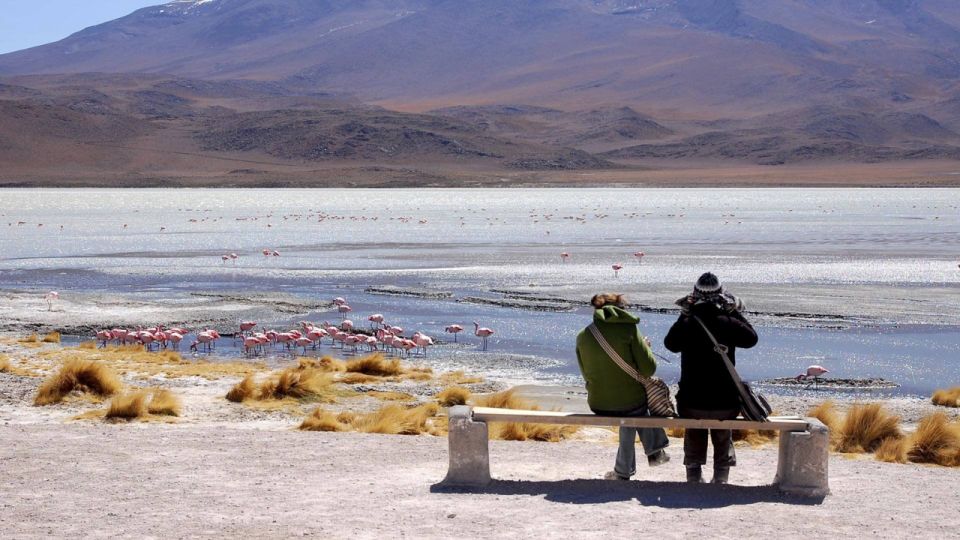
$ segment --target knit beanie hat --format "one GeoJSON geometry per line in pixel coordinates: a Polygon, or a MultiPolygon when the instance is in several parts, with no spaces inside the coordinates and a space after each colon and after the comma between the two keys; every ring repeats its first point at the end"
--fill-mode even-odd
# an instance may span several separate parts
{"type": "Polygon", "coordinates": [[[722,292],[722,286],[717,276],[710,272],[706,272],[700,276],[695,285],[694,290],[695,292],[706,295],[716,294],[722,292]]]}

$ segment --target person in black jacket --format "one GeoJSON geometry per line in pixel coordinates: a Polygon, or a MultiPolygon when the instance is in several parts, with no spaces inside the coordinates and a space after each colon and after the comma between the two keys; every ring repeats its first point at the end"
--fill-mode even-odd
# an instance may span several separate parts
{"type": "MultiPolygon", "coordinates": [[[[718,278],[708,271],[698,279],[692,294],[678,301],[682,313],[664,338],[664,345],[670,351],[681,354],[681,374],[677,396],[678,414],[684,418],[713,419],[735,419],[740,411],[739,393],[720,355],[714,351],[714,344],[694,317],[701,319],[718,342],[728,347],[730,360],[735,364],[735,347],[748,348],[755,346],[759,338],[754,329],[741,313],[742,303],[731,295],[725,293],[718,278]]],[[[684,464],[687,469],[687,481],[702,482],[702,467],[706,462],[708,430],[714,449],[714,483],[727,483],[729,476],[729,470],[736,462],[731,430],[709,430],[687,429],[684,438],[684,464]]]]}

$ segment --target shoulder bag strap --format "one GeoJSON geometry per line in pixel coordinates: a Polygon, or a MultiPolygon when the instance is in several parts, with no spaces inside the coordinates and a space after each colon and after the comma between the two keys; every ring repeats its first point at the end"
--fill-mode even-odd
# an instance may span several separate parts
{"type": "Polygon", "coordinates": [[[714,351],[718,353],[722,358],[727,369],[734,383],[741,395],[746,395],[746,390],[743,385],[742,381],[728,355],[729,347],[719,343],[704,323],[699,317],[694,315],[693,318],[698,322],[714,345],[714,351]]]}
{"type": "Polygon", "coordinates": [[[601,333],[596,324],[591,324],[588,328],[600,346],[613,361],[617,365],[632,378],[641,382],[645,378],[632,366],[625,361],[608,342],[601,333]]]}

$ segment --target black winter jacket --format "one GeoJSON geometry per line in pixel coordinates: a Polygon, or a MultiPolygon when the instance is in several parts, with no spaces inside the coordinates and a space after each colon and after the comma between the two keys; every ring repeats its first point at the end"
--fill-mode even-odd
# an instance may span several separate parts
{"type": "MultiPolygon", "coordinates": [[[[739,394],[719,354],[715,352],[713,344],[699,323],[691,316],[681,315],[671,328],[664,340],[665,347],[672,352],[681,353],[681,374],[677,399],[678,407],[707,410],[739,409],[739,394]]],[[[694,305],[691,312],[700,318],[719,342],[729,347],[728,357],[736,364],[735,347],[750,348],[758,343],[758,336],[749,322],[737,311],[727,312],[711,304],[694,305]]]]}

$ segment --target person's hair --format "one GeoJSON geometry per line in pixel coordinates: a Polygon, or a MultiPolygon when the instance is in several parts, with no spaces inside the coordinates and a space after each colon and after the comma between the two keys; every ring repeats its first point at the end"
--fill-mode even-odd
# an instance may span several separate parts
{"type": "Polygon", "coordinates": [[[626,305],[626,300],[623,294],[605,293],[601,293],[592,297],[591,304],[594,308],[599,309],[607,305],[613,305],[617,307],[624,308],[626,305]]]}

